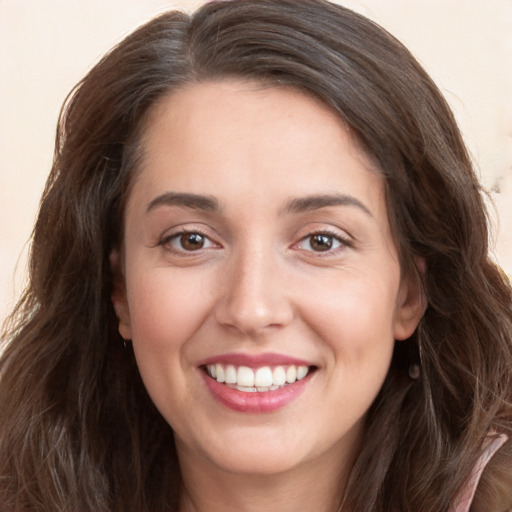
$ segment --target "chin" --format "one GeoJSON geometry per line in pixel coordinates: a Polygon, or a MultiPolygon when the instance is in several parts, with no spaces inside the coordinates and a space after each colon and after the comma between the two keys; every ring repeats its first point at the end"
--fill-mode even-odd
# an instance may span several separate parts
{"type": "Polygon", "coordinates": [[[298,468],[301,466],[302,461],[298,457],[282,456],[268,450],[263,450],[259,449],[257,454],[251,451],[244,453],[239,452],[230,454],[214,461],[219,468],[229,473],[241,475],[261,476],[262,477],[283,474],[298,468]]]}
{"type": "Polygon", "coordinates": [[[298,444],[294,439],[293,435],[282,436],[280,432],[276,435],[276,433],[268,430],[256,432],[254,428],[240,432],[225,432],[225,436],[217,432],[217,435],[210,435],[208,439],[202,438],[200,443],[187,443],[188,447],[178,445],[178,454],[181,450],[182,455],[190,454],[190,449],[194,450],[195,456],[204,461],[208,461],[214,467],[231,474],[268,476],[282,474],[301,466],[308,457],[308,451],[304,449],[304,443],[298,444]]]}

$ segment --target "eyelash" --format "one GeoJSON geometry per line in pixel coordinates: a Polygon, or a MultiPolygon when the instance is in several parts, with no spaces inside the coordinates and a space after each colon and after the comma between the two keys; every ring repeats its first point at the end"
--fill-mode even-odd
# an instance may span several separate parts
{"type": "Polygon", "coordinates": [[[335,241],[340,245],[334,248],[329,248],[324,251],[316,251],[312,248],[308,249],[302,249],[308,252],[312,252],[320,256],[326,256],[330,255],[335,254],[347,247],[349,248],[353,246],[352,241],[347,237],[340,236],[339,232],[335,232],[328,229],[324,229],[312,232],[302,238],[296,245],[309,241],[310,248],[313,238],[319,236],[323,236],[335,241]]]}
{"type": "Polygon", "coordinates": [[[182,229],[180,231],[164,237],[159,243],[158,245],[163,246],[167,250],[175,253],[179,255],[187,256],[203,249],[209,249],[215,246],[215,242],[212,241],[210,237],[200,230],[196,229],[182,229]],[[194,250],[188,250],[183,247],[179,248],[172,245],[172,242],[176,240],[178,241],[185,235],[191,236],[196,235],[200,236],[205,241],[210,245],[207,247],[200,247],[194,250]]]}
{"type": "MultiPolygon", "coordinates": [[[[353,246],[352,241],[347,237],[340,236],[339,232],[335,232],[328,229],[323,229],[309,233],[292,246],[307,252],[311,252],[321,256],[326,256],[334,254],[345,248],[353,246]],[[330,247],[325,250],[315,250],[311,247],[311,243],[314,237],[324,236],[329,239],[338,243],[338,247],[330,247]],[[306,243],[309,239],[309,249],[299,248],[302,243],[306,243]]],[[[210,237],[200,230],[196,229],[182,229],[180,231],[164,237],[158,244],[167,250],[182,256],[188,256],[204,249],[208,250],[217,244],[210,239],[210,237]],[[206,247],[202,246],[196,249],[188,250],[182,246],[178,247],[173,246],[172,242],[176,240],[179,241],[184,235],[199,235],[209,245],[206,247]]]]}

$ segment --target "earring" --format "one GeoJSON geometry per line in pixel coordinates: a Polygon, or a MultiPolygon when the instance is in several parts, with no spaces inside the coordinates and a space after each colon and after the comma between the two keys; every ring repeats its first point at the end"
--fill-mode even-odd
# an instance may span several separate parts
{"type": "Polygon", "coordinates": [[[420,376],[420,368],[419,364],[413,363],[409,365],[408,371],[408,375],[411,380],[417,380],[420,376]]]}

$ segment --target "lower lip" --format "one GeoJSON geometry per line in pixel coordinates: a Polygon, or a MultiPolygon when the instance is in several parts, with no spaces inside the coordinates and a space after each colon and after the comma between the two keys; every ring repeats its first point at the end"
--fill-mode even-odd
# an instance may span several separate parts
{"type": "Polygon", "coordinates": [[[308,374],[305,378],[272,391],[260,392],[243,392],[220,383],[210,377],[202,371],[202,375],[209,390],[216,400],[231,409],[238,412],[253,413],[268,413],[276,411],[284,407],[302,394],[310,379],[311,374],[308,374]]]}

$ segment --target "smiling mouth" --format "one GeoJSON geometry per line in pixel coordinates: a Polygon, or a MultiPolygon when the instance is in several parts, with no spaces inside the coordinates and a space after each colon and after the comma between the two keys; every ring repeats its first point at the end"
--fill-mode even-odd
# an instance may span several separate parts
{"type": "Polygon", "coordinates": [[[246,366],[225,365],[217,363],[205,365],[204,370],[208,376],[216,381],[239,391],[250,393],[274,391],[292,384],[304,378],[316,370],[315,366],[290,365],[264,366],[253,368],[246,366]]]}

